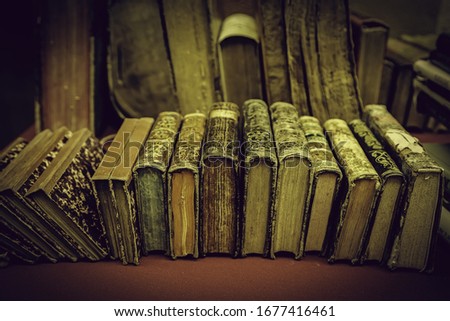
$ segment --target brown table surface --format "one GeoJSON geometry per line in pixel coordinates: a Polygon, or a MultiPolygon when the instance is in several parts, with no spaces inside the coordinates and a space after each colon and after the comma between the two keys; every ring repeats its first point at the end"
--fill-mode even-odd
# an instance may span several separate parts
{"type": "Polygon", "coordinates": [[[354,266],[344,263],[328,264],[324,258],[309,256],[297,261],[289,257],[280,257],[274,260],[254,256],[234,259],[229,257],[208,257],[196,260],[188,259],[173,260],[162,255],[153,255],[142,258],[140,266],[124,266],[117,261],[88,262],[27,265],[12,265],[0,270],[0,299],[5,300],[450,300],[450,246],[439,238],[435,268],[433,274],[425,274],[412,271],[401,270],[391,271],[375,265],[354,266]]]}

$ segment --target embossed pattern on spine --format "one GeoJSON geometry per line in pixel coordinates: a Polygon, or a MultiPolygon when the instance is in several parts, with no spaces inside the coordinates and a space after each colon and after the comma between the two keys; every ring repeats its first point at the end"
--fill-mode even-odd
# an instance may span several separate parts
{"type": "Polygon", "coordinates": [[[28,143],[25,139],[21,139],[6,151],[4,155],[1,155],[0,162],[0,172],[10,164],[25,147],[28,143]]]}

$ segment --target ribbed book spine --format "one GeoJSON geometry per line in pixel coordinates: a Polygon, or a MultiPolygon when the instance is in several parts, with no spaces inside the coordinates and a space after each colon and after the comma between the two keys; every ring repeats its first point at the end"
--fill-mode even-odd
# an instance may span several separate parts
{"type": "Polygon", "coordinates": [[[214,103],[210,112],[202,158],[202,199],[201,240],[201,254],[205,255],[209,253],[221,253],[237,255],[237,243],[239,212],[238,185],[238,151],[237,147],[238,139],[239,107],[235,104],[226,102],[214,103]]]}
{"type": "Polygon", "coordinates": [[[249,253],[256,253],[265,255],[269,255],[270,245],[270,236],[272,232],[273,208],[273,202],[275,194],[278,161],[276,156],[275,143],[272,131],[269,111],[268,107],[264,101],[255,99],[251,99],[246,101],[243,106],[243,118],[244,122],[243,131],[243,145],[241,149],[244,155],[243,182],[243,193],[242,204],[243,208],[242,227],[242,255],[249,253]]]}

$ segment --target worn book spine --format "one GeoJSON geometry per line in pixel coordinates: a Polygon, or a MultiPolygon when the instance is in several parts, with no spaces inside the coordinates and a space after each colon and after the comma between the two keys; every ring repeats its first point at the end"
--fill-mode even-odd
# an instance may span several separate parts
{"type": "MultiPolygon", "coordinates": [[[[206,115],[199,113],[185,114],[173,157],[168,173],[168,194],[167,192],[170,251],[172,258],[189,255],[197,259],[199,252],[199,230],[198,230],[200,214],[200,164],[203,138],[205,133],[206,121],[206,115]],[[175,178],[177,174],[181,175],[185,172],[189,172],[192,178],[192,183],[189,187],[188,184],[183,185],[182,191],[174,190],[175,178]],[[175,204],[174,193],[178,193],[177,198],[179,202],[175,204]],[[193,213],[188,213],[187,207],[192,207],[193,213]]],[[[177,184],[181,184],[178,179],[177,184]]]]}
{"type": "Polygon", "coordinates": [[[164,15],[165,30],[170,51],[171,65],[173,69],[174,85],[180,108],[182,114],[197,112],[201,112],[207,114],[209,106],[213,103],[214,99],[213,62],[211,51],[211,42],[206,1],[199,0],[189,0],[185,1],[169,0],[164,0],[162,4],[164,15]]]}
{"type": "Polygon", "coordinates": [[[28,143],[24,138],[20,137],[16,139],[10,144],[10,145],[6,147],[2,153],[0,155],[0,172],[10,164],[25,147],[28,143]]]}
{"type": "Polygon", "coordinates": [[[238,249],[237,235],[239,235],[238,226],[239,217],[238,180],[238,152],[236,146],[238,139],[239,107],[233,103],[227,102],[220,102],[212,105],[209,117],[202,157],[202,185],[201,189],[202,201],[202,207],[200,229],[201,246],[200,254],[205,255],[211,253],[223,253],[237,255],[238,249]]]}
{"type": "Polygon", "coordinates": [[[269,255],[270,247],[270,236],[272,233],[273,209],[273,202],[275,195],[275,191],[278,161],[276,155],[274,136],[272,132],[269,109],[264,101],[255,99],[250,99],[245,102],[243,106],[243,151],[244,155],[243,180],[243,191],[242,204],[243,212],[241,232],[241,253],[244,257],[247,253],[255,253],[258,247],[258,254],[269,255]],[[249,173],[258,166],[264,166],[270,172],[270,176],[264,176],[267,180],[262,182],[263,186],[258,185],[261,190],[249,190],[250,177],[251,173],[249,173]],[[260,196],[260,202],[249,203],[249,193],[255,193],[260,196]],[[258,232],[264,235],[264,241],[260,244],[255,244],[252,238],[261,237],[258,235],[251,235],[258,232]],[[250,210],[254,214],[253,221],[247,222],[250,210]]]}
{"type": "Polygon", "coordinates": [[[366,122],[380,140],[385,144],[386,148],[400,167],[406,178],[406,185],[401,208],[400,221],[394,233],[396,235],[388,265],[392,269],[399,267],[409,267],[408,259],[401,256],[409,249],[402,247],[402,238],[414,239],[414,235],[418,233],[413,224],[414,219],[406,214],[416,211],[411,204],[414,187],[420,176],[424,182],[431,177],[437,176],[437,186],[432,186],[436,194],[436,203],[424,209],[422,205],[428,197],[422,201],[417,196],[414,205],[422,210],[417,213],[415,219],[420,215],[423,227],[429,228],[429,235],[424,244],[414,248],[413,254],[420,253],[425,258],[423,264],[412,266],[420,271],[432,271],[434,266],[435,249],[437,238],[437,231],[442,207],[443,185],[443,170],[428,154],[417,139],[407,132],[404,128],[383,105],[369,105],[365,107],[364,115],[366,122]]]}
{"type": "Polygon", "coordinates": [[[346,178],[340,202],[340,212],[337,218],[334,243],[330,259],[331,262],[340,259],[348,259],[354,264],[359,262],[365,246],[368,235],[370,223],[372,219],[373,209],[374,203],[380,187],[379,176],[370,162],[345,121],[340,119],[330,119],[324,123],[324,127],[330,137],[331,144],[337,158],[342,167],[346,178]],[[357,185],[359,181],[370,181],[375,183],[375,188],[376,194],[370,198],[370,204],[366,204],[364,208],[364,212],[354,214],[358,216],[358,221],[363,220],[362,228],[358,228],[358,230],[351,230],[350,224],[347,215],[351,209],[352,194],[355,193],[357,185]],[[352,240],[345,244],[343,240],[345,236],[353,234],[352,240]],[[348,247],[348,252],[343,249],[348,247]]]}
{"type": "Polygon", "coordinates": [[[109,255],[111,259],[118,259],[120,256],[119,238],[120,226],[115,218],[116,212],[117,210],[113,204],[111,187],[110,186],[110,176],[114,168],[120,164],[124,157],[123,152],[128,141],[139,119],[125,118],[118,131],[115,135],[113,140],[110,144],[103,158],[92,179],[94,183],[98,205],[102,213],[104,221],[110,248],[109,255]]]}
{"type": "MultiPolygon", "coordinates": [[[[382,257],[381,261],[385,261],[386,255],[390,250],[393,237],[392,232],[392,228],[397,219],[398,209],[401,203],[401,196],[403,191],[404,181],[404,176],[392,158],[362,119],[355,119],[348,124],[358,142],[365,152],[378,174],[381,180],[381,188],[377,204],[374,206],[375,217],[372,223],[371,230],[371,234],[377,233],[377,235],[382,234],[385,241],[384,253],[382,257]],[[388,179],[396,179],[401,181],[401,186],[393,209],[393,213],[390,221],[384,222],[378,220],[384,219],[379,215],[378,210],[388,179]]],[[[369,239],[368,247],[363,257],[363,259],[370,256],[371,244],[369,239]]]]}
{"type": "Polygon", "coordinates": [[[326,238],[329,224],[324,224],[321,221],[322,215],[325,215],[326,222],[329,222],[331,214],[334,209],[333,205],[337,200],[338,193],[342,177],[342,173],[325,136],[324,131],[318,119],[312,116],[300,116],[299,121],[300,125],[305,134],[307,143],[306,147],[310,158],[312,167],[311,190],[311,204],[308,215],[308,233],[305,246],[305,250],[313,249],[318,250],[323,254],[326,249],[326,238]],[[319,179],[323,174],[331,174],[335,176],[335,183],[334,188],[331,192],[328,200],[331,204],[329,213],[318,213],[314,212],[319,203],[327,201],[314,198],[318,187],[319,179]],[[309,230],[322,224],[321,235],[321,244],[314,244],[309,235],[309,230]]]}
{"type": "Polygon", "coordinates": [[[274,225],[272,229],[270,257],[274,258],[276,252],[285,251],[293,253],[295,258],[298,259],[302,257],[304,252],[306,234],[305,234],[307,219],[306,215],[309,211],[310,199],[310,169],[311,163],[309,158],[305,151],[306,137],[298,122],[298,113],[296,107],[291,104],[283,102],[278,102],[270,105],[270,111],[274,136],[276,144],[276,148],[278,160],[278,166],[277,183],[274,201],[274,210],[273,217],[274,225]]]}
{"type": "Polygon", "coordinates": [[[182,119],[182,115],[176,112],[161,112],[156,120],[154,125],[142,150],[133,171],[135,182],[138,215],[142,245],[142,251],[145,256],[152,251],[162,251],[167,254],[169,253],[169,245],[167,213],[167,173],[175,144],[176,138],[182,119]]]}
{"type": "Polygon", "coordinates": [[[261,28],[261,40],[262,56],[264,64],[264,71],[267,102],[269,105],[277,101],[291,102],[290,82],[288,68],[286,41],[286,35],[284,25],[284,6],[282,1],[274,0],[259,0],[258,3],[261,28]]]}

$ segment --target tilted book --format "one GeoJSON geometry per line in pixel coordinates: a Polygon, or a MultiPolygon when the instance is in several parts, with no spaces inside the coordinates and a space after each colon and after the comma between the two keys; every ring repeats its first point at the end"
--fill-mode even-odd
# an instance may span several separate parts
{"type": "Polygon", "coordinates": [[[94,182],[97,194],[97,202],[101,209],[103,216],[108,239],[110,244],[110,250],[109,254],[111,258],[121,260],[123,264],[132,263],[137,265],[139,263],[140,249],[140,241],[137,218],[135,199],[135,191],[133,181],[132,171],[138,157],[140,151],[143,147],[146,139],[153,124],[153,118],[147,118],[133,119],[127,118],[123,122],[113,141],[107,151],[93,177],[94,182]]]}
{"type": "Polygon", "coordinates": [[[255,99],[251,99],[246,101],[243,106],[243,145],[241,149],[244,159],[242,171],[243,179],[242,211],[241,248],[241,254],[244,256],[248,254],[257,254],[268,255],[270,250],[270,238],[272,226],[273,214],[273,204],[276,183],[278,162],[275,149],[275,144],[271,126],[270,116],[268,107],[264,101],[255,99]]]}
{"type": "Polygon", "coordinates": [[[96,201],[92,178],[102,158],[102,151],[98,141],[88,129],[81,129],[73,134],[67,141],[54,159],[29,190],[26,195],[47,215],[46,219],[54,225],[59,226],[67,240],[75,247],[81,258],[85,258],[91,261],[96,261],[105,257],[109,251],[102,217],[96,201]]]}
{"type": "Polygon", "coordinates": [[[340,119],[330,119],[324,123],[324,127],[330,137],[331,145],[336,156],[343,169],[345,175],[345,179],[342,185],[339,208],[340,208],[335,228],[334,239],[329,260],[332,262],[338,260],[349,260],[353,263],[359,263],[364,250],[373,215],[373,208],[376,202],[380,187],[380,180],[376,171],[356,139],[345,121],[340,119]]]}
{"type": "Polygon", "coordinates": [[[173,258],[190,255],[196,258],[198,257],[199,237],[198,231],[200,212],[200,166],[202,145],[206,124],[206,115],[199,113],[185,114],[179,136],[176,144],[172,161],[168,171],[167,198],[169,231],[168,232],[170,244],[170,253],[173,258]]]}
{"type": "Polygon", "coordinates": [[[274,203],[274,215],[271,240],[272,240],[270,255],[274,257],[277,252],[288,252],[293,254],[296,259],[303,256],[305,241],[305,233],[307,218],[307,214],[309,210],[311,175],[310,169],[311,163],[305,150],[306,140],[305,135],[298,122],[298,114],[297,110],[293,105],[282,102],[278,102],[270,105],[270,110],[274,136],[276,143],[276,148],[278,159],[278,170],[274,203]]]}
{"type": "Polygon", "coordinates": [[[26,196],[28,192],[53,161],[72,134],[67,128],[62,127],[53,133],[45,129],[33,139],[7,168],[1,173],[0,196],[2,203],[1,219],[4,225],[8,226],[9,230],[14,233],[20,234],[23,238],[27,239],[37,247],[42,255],[52,262],[65,258],[76,261],[81,255],[65,236],[66,232],[49,220],[46,212],[41,210],[34,201],[26,196]]]}
{"type": "Polygon", "coordinates": [[[323,254],[326,246],[327,232],[329,230],[330,220],[338,194],[339,189],[342,178],[342,173],[325,136],[322,126],[317,118],[310,116],[300,116],[299,123],[305,134],[307,143],[306,149],[311,160],[312,169],[311,184],[311,203],[309,210],[307,228],[307,233],[305,247],[305,251],[316,251],[323,254]]]}
{"type": "Polygon", "coordinates": [[[395,238],[388,264],[389,268],[409,268],[421,271],[430,271],[433,266],[434,252],[442,205],[443,185],[443,170],[427,153],[417,139],[410,135],[401,125],[386,109],[384,105],[368,105],[365,109],[366,122],[380,141],[384,143],[388,151],[400,167],[406,178],[405,192],[400,210],[400,219],[398,225],[394,227],[395,238]]]}
{"type": "Polygon", "coordinates": [[[372,224],[367,246],[363,258],[365,260],[374,260],[380,262],[385,262],[386,254],[390,251],[392,244],[392,227],[397,216],[403,190],[404,176],[386,150],[365,123],[360,119],[356,119],[348,123],[355,137],[371,162],[380,177],[381,183],[380,193],[374,211],[374,219],[372,224]]]}
{"type": "Polygon", "coordinates": [[[236,255],[238,251],[238,239],[239,204],[238,193],[239,189],[238,180],[239,169],[238,164],[238,152],[237,148],[238,138],[239,108],[234,103],[224,102],[214,103],[210,111],[202,157],[201,215],[200,230],[200,239],[201,243],[200,254],[220,253],[236,255]]]}
{"type": "Polygon", "coordinates": [[[140,153],[133,170],[135,182],[137,207],[140,230],[141,246],[143,255],[147,255],[150,251],[162,251],[167,254],[169,253],[169,241],[167,213],[167,173],[174,148],[176,138],[182,119],[181,113],[173,112],[161,112],[156,120],[154,125],[140,153]]]}

